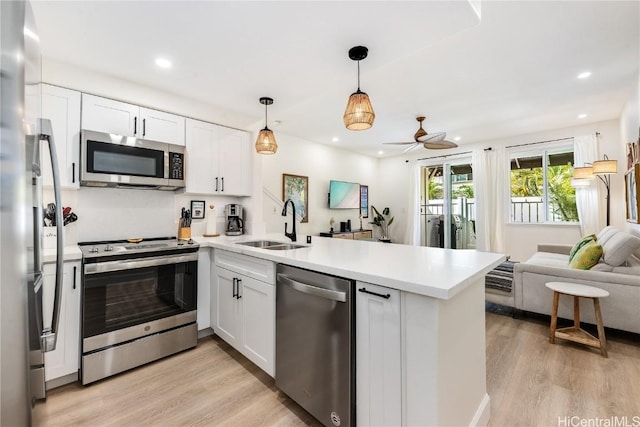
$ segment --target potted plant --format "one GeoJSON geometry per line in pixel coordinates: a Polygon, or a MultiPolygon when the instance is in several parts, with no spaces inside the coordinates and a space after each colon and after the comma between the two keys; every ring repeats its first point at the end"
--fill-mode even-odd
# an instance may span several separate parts
{"type": "Polygon", "coordinates": [[[374,218],[370,223],[379,227],[381,236],[379,240],[385,241],[389,241],[388,227],[393,223],[394,217],[390,217],[390,210],[387,206],[383,209],[382,214],[372,205],[372,209],[374,212],[374,218]]]}

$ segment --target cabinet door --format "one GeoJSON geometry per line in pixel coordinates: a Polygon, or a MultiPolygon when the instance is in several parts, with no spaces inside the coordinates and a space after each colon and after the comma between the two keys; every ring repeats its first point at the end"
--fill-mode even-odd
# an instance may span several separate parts
{"type": "MultiPolygon", "coordinates": [[[[42,117],[51,120],[59,167],[61,187],[67,189],[79,189],[79,160],[80,122],[81,93],[73,90],[42,84],[42,117]]],[[[50,159],[47,144],[43,144],[42,160],[43,186],[53,187],[53,182],[50,159]]]]}
{"type": "Polygon", "coordinates": [[[216,279],[216,295],[217,313],[215,333],[235,348],[239,348],[241,344],[242,339],[240,335],[242,332],[241,324],[242,318],[242,306],[239,299],[234,296],[234,288],[238,289],[234,284],[234,280],[238,275],[222,268],[216,268],[215,281],[216,279]]]}
{"type": "Polygon", "coordinates": [[[364,230],[366,231],[362,231],[354,232],[353,235],[354,240],[367,239],[373,238],[372,237],[372,231],[370,230],[364,230]]]}
{"type": "Polygon", "coordinates": [[[141,128],[137,135],[141,138],[185,146],[185,118],[181,116],[155,110],[140,107],[140,114],[141,128]]]}
{"type": "Polygon", "coordinates": [[[243,340],[241,352],[254,363],[273,377],[275,373],[274,353],[275,339],[275,287],[246,276],[239,275],[240,281],[240,299],[243,305],[242,330],[243,340]]]}
{"type": "Polygon", "coordinates": [[[210,316],[211,284],[210,267],[211,263],[210,256],[210,249],[201,247],[198,254],[197,287],[197,322],[199,331],[211,327],[210,316]]]}
{"type": "Polygon", "coordinates": [[[82,128],[90,130],[104,132],[133,137],[138,133],[141,135],[140,129],[141,125],[138,121],[139,110],[138,106],[109,99],[86,94],[82,94],[82,128]]]}
{"type": "Polygon", "coordinates": [[[400,292],[379,286],[358,282],[356,300],[356,355],[357,377],[356,381],[357,417],[358,425],[401,425],[401,335],[400,312],[400,292]],[[365,290],[379,295],[364,292],[365,290]]]}
{"type": "MultiPolygon", "coordinates": [[[[80,263],[65,263],[63,267],[63,287],[56,349],[50,352],[45,353],[45,380],[48,381],[78,372],[79,367],[80,347],[79,349],[80,335],[80,263]]],[[[43,307],[45,324],[50,327],[55,288],[55,264],[45,264],[44,269],[43,307]]]]}
{"type": "Polygon", "coordinates": [[[353,233],[343,233],[341,234],[335,234],[331,237],[338,239],[344,239],[353,240],[354,236],[353,237],[353,233]]]}
{"type": "Polygon", "coordinates": [[[248,133],[243,131],[222,127],[220,127],[219,171],[221,183],[220,194],[239,196],[246,196],[251,194],[251,159],[250,142],[248,133]]]}
{"type": "Polygon", "coordinates": [[[217,153],[219,149],[219,127],[213,124],[189,119],[186,120],[186,192],[196,194],[216,194],[216,177],[219,190],[221,182],[218,177],[217,158],[217,153]]]}

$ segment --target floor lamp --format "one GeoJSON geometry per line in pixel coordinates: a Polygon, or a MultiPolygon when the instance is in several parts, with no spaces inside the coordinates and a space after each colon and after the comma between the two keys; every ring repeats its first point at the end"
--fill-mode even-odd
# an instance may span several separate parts
{"type": "Polygon", "coordinates": [[[597,160],[592,163],[585,163],[589,166],[578,167],[574,167],[573,182],[577,184],[577,181],[581,180],[598,178],[602,182],[604,183],[606,190],[606,225],[610,226],[610,175],[617,173],[617,160],[610,160],[606,154],[602,160],[597,160]]]}

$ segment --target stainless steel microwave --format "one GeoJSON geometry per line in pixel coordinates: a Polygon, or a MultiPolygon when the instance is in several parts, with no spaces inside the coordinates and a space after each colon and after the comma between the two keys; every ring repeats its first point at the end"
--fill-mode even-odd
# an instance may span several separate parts
{"type": "Polygon", "coordinates": [[[152,189],[165,190],[175,190],[185,186],[185,147],[177,145],[88,130],[82,130],[80,151],[81,157],[80,184],[84,186],[152,189]]]}

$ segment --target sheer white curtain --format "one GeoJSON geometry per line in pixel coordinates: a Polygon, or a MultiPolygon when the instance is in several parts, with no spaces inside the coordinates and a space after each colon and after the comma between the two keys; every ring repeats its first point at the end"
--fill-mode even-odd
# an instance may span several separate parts
{"type": "Polygon", "coordinates": [[[472,162],[476,204],[476,244],[478,250],[486,251],[505,252],[505,225],[507,221],[507,208],[509,185],[509,159],[503,147],[489,150],[477,149],[473,151],[472,162]]]}
{"type": "MultiPolygon", "coordinates": [[[[604,220],[601,214],[601,201],[602,199],[597,178],[581,184],[588,184],[576,187],[576,202],[582,235],[597,233],[604,227],[604,220]]],[[[583,166],[587,163],[591,163],[599,158],[598,151],[598,142],[595,134],[574,137],[574,166],[583,166]]]]}
{"type": "Polygon", "coordinates": [[[404,240],[405,244],[418,246],[421,244],[420,231],[421,233],[420,222],[420,172],[421,168],[419,164],[409,162],[408,164],[408,171],[409,193],[407,209],[408,214],[404,240]]]}

